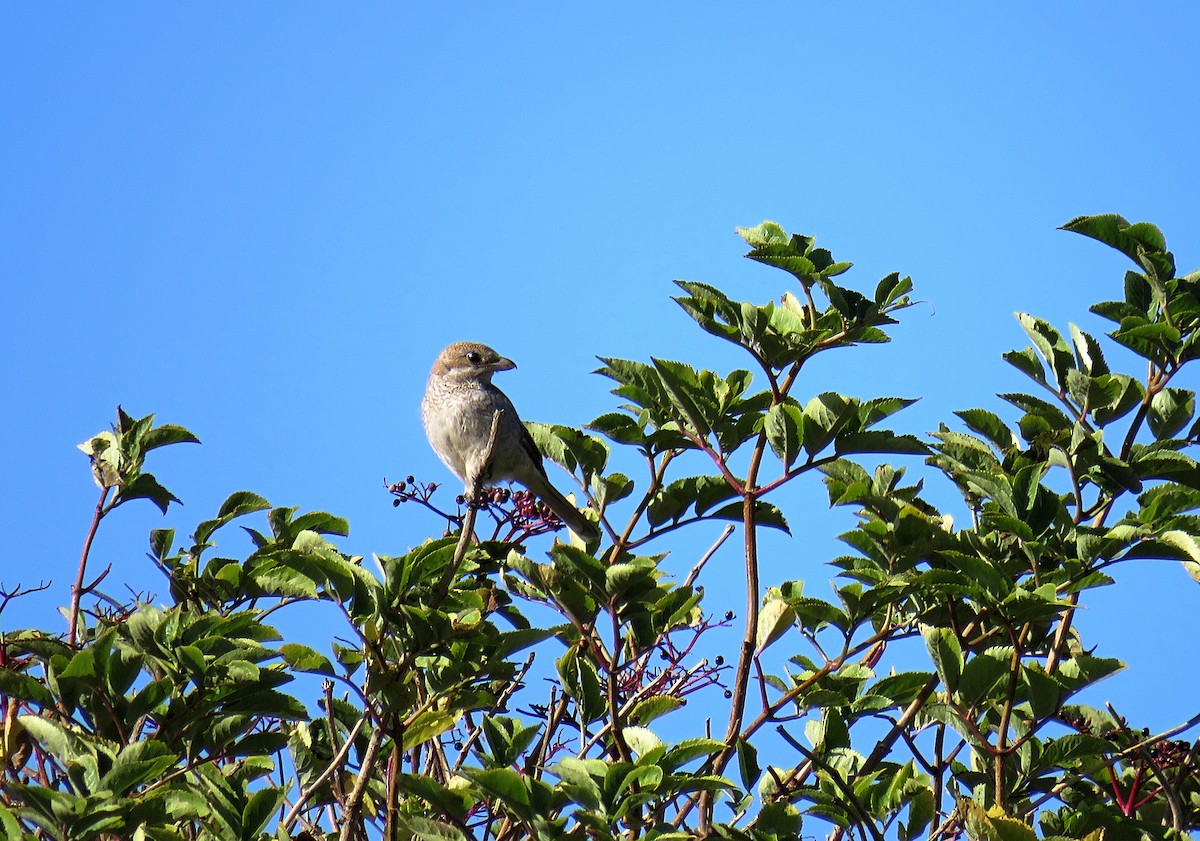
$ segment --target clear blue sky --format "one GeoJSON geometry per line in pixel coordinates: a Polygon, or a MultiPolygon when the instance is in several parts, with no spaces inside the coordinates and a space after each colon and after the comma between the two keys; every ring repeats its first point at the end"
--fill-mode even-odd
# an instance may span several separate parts
{"type": "MultiPolygon", "coordinates": [[[[184,536],[233,490],[254,489],[276,504],[331,511],[351,520],[347,552],[398,554],[440,526],[414,507],[392,508],[382,478],[448,479],[423,439],[417,409],[429,365],[441,346],[461,338],[488,342],[521,365],[501,381],[527,419],[580,425],[615,406],[605,379],[589,375],[599,356],[678,358],[721,370],[746,364],[697,330],[669,299],[674,277],[714,282],[736,297],[765,302],[786,288],[785,275],[747,262],[733,227],[774,219],[857,263],[847,282],[868,288],[893,269],[912,276],[922,305],[907,311],[891,345],[831,356],[811,371],[804,390],[923,397],[896,425],[923,434],[961,407],[1001,408],[993,393],[1025,387],[998,357],[1025,342],[1013,310],[1102,330],[1086,306],[1119,293],[1124,257],[1055,227],[1080,214],[1111,212],[1160,224],[1185,271],[1200,266],[1200,80],[1195,61],[1200,15],[1193,3],[915,4],[708,3],[578,4],[219,3],[19,4],[0,5],[0,274],[5,292],[2,383],[9,432],[0,581],[54,580],[54,592],[12,604],[0,628],[66,626],[51,610],[64,602],[97,493],[76,444],[111,424],[116,406],[190,427],[205,444],[159,452],[148,467],[186,503],[163,518],[147,503],[114,514],[94,548],[93,570],[112,562],[109,591],[166,592],[143,553],[149,528],[172,525],[184,536]]],[[[1106,682],[1093,704],[1111,699],[1160,728],[1195,712],[1198,587],[1173,563],[1121,569],[1122,588],[1097,600],[1080,625],[1136,670],[1106,682]]],[[[805,539],[772,541],[767,576],[827,581],[846,513],[829,514],[816,479],[780,501],[805,539]]],[[[712,564],[712,609],[741,608],[735,552],[712,564]]],[[[676,570],[685,570],[718,530],[713,525],[674,545],[676,570]]],[[[247,551],[231,534],[228,553],[247,551]]]]}

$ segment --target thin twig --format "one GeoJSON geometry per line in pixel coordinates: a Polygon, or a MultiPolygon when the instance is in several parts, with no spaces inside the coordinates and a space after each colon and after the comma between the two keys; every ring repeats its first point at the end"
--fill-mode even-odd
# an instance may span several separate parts
{"type": "MultiPolygon", "coordinates": [[[[492,707],[493,712],[504,707],[508,700],[517,690],[534,661],[536,655],[531,652],[520,669],[500,694],[492,707]]],[[[473,747],[478,740],[483,727],[478,727],[473,729],[459,753],[459,757],[451,771],[451,775],[456,775],[473,747]]]]}
{"type": "Polygon", "coordinates": [[[851,806],[858,815],[860,826],[865,828],[876,841],[884,841],[884,837],[874,822],[869,811],[840,773],[831,767],[813,752],[808,750],[793,737],[787,731],[782,725],[775,729],[785,741],[818,768],[825,771],[833,785],[839,789],[845,799],[845,803],[851,806]]]}
{"type": "Polygon", "coordinates": [[[296,803],[285,817],[282,826],[285,830],[289,830],[298,818],[307,801],[319,787],[325,783],[340,767],[366,722],[368,717],[365,713],[351,730],[342,746],[326,768],[300,795],[296,803]]]}
{"type": "MultiPolygon", "coordinates": [[[[339,836],[339,841],[350,841],[355,828],[357,815],[368,783],[373,774],[375,762],[383,737],[383,726],[376,726],[373,730],[360,766],[360,770],[345,807],[342,818],[343,822],[339,836]]],[[[348,739],[347,744],[352,742],[348,739]]]]}
{"type": "MultiPolygon", "coordinates": [[[[1200,713],[1187,721],[1181,724],[1155,735],[1148,737],[1120,751],[1110,754],[1105,763],[1110,767],[1117,762],[1141,751],[1159,742],[1167,740],[1200,724],[1200,713]]],[[[1024,810],[1024,814],[1032,814],[1045,803],[1055,797],[1074,784],[1086,779],[1085,775],[1073,774],[1064,778],[1042,797],[1032,803],[1024,810]]]]}
{"type": "Polygon", "coordinates": [[[711,547],[707,551],[689,573],[682,585],[685,588],[691,587],[704,567],[711,558],[719,549],[728,538],[732,535],[736,528],[733,524],[728,524],[711,547]]]}
{"type": "Polygon", "coordinates": [[[75,582],[71,590],[71,602],[68,620],[69,624],[67,644],[73,648],[76,642],[79,607],[81,599],[86,590],[83,583],[90,551],[101,520],[105,512],[104,507],[110,488],[104,487],[95,508],[93,519],[83,547],[75,582]]]}

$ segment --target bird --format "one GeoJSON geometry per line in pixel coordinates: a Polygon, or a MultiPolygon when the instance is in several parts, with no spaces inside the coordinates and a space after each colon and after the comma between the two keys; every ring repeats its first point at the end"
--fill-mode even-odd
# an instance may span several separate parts
{"type": "Polygon", "coordinates": [[[464,341],[452,344],[441,351],[432,367],[421,407],[423,424],[429,443],[439,458],[465,485],[465,495],[470,498],[481,480],[515,480],[535,495],[573,532],[586,543],[600,538],[600,530],[549,482],[541,454],[510,400],[492,381],[494,373],[516,369],[516,363],[484,344],[464,341]],[[496,410],[500,413],[490,464],[483,464],[496,410]]]}

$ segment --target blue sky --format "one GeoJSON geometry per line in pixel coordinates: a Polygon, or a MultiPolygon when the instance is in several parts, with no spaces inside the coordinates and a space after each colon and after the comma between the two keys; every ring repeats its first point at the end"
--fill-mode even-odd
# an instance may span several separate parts
{"type": "MultiPolygon", "coordinates": [[[[1194,54],[1200,15],[1190,3],[1130,4],[717,4],[364,4],[6,4],[0,7],[0,278],[7,289],[0,375],[10,431],[0,578],[7,585],[53,580],[53,591],[11,604],[0,627],[56,626],[97,494],[76,444],[112,423],[116,405],[193,429],[205,444],[159,452],[148,467],[186,503],[163,518],[148,504],[115,513],[94,547],[93,570],[112,562],[109,591],[165,592],[143,552],[148,529],[170,525],[185,536],[233,490],[254,489],[276,504],[331,511],[351,520],[347,552],[398,554],[441,527],[414,507],[392,508],[382,478],[449,479],[424,442],[417,410],[429,366],[441,346],[458,339],[484,340],[521,365],[501,382],[527,419],[580,425],[615,406],[594,357],[669,357],[720,370],[746,365],[726,346],[701,334],[670,300],[673,278],[709,281],[737,297],[763,302],[787,289],[785,275],[746,261],[733,227],[774,219],[857,264],[845,281],[866,289],[891,270],[912,275],[920,305],[907,311],[891,345],[833,355],[810,371],[803,390],[923,397],[895,420],[902,431],[925,433],[963,407],[1001,408],[993,394],[1026,387],[999,355],[1025,343],[1013,310],[1101,331],[1086,306],[1119,294],[1124,257],[1055,227],[1080,214],[1112,212],[1161,225],[1184,271],[1198,266],[1200,95],[1194,54]]],[[[1121,569],[1121,588],[1100,595],[1079,624],[1134,669],[1103,684],[1102,697],[1162,728],[1194,712],[1199,590],[1174,563],[1121,569]]],[[[766,577],[827,580],[846,512],[829,513],[815,478],[780,501],[805,539],[772,542],[766,577]]],[[[728,551],[709,568],[713,610],[740,606],[737,554],[728,551]]],[[[720,529],[712,525],[672,546],[684,571],[720,529]]]]}

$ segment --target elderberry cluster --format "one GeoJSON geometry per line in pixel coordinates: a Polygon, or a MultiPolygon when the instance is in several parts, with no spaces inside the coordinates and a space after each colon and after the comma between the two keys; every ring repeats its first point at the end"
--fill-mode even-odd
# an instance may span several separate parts
{"type": "Polygon", "coordinates": [[[440,486],[436,483],[418,483],[414,476],[410,475],[403,481],[387,484],[385,479],[385,484],[389,493],[396,497],[393,501],[393,506],[397,506],[404,502],[412,500],[418,500],[424,503],[428,502],[431,496],[440,486]]]}

